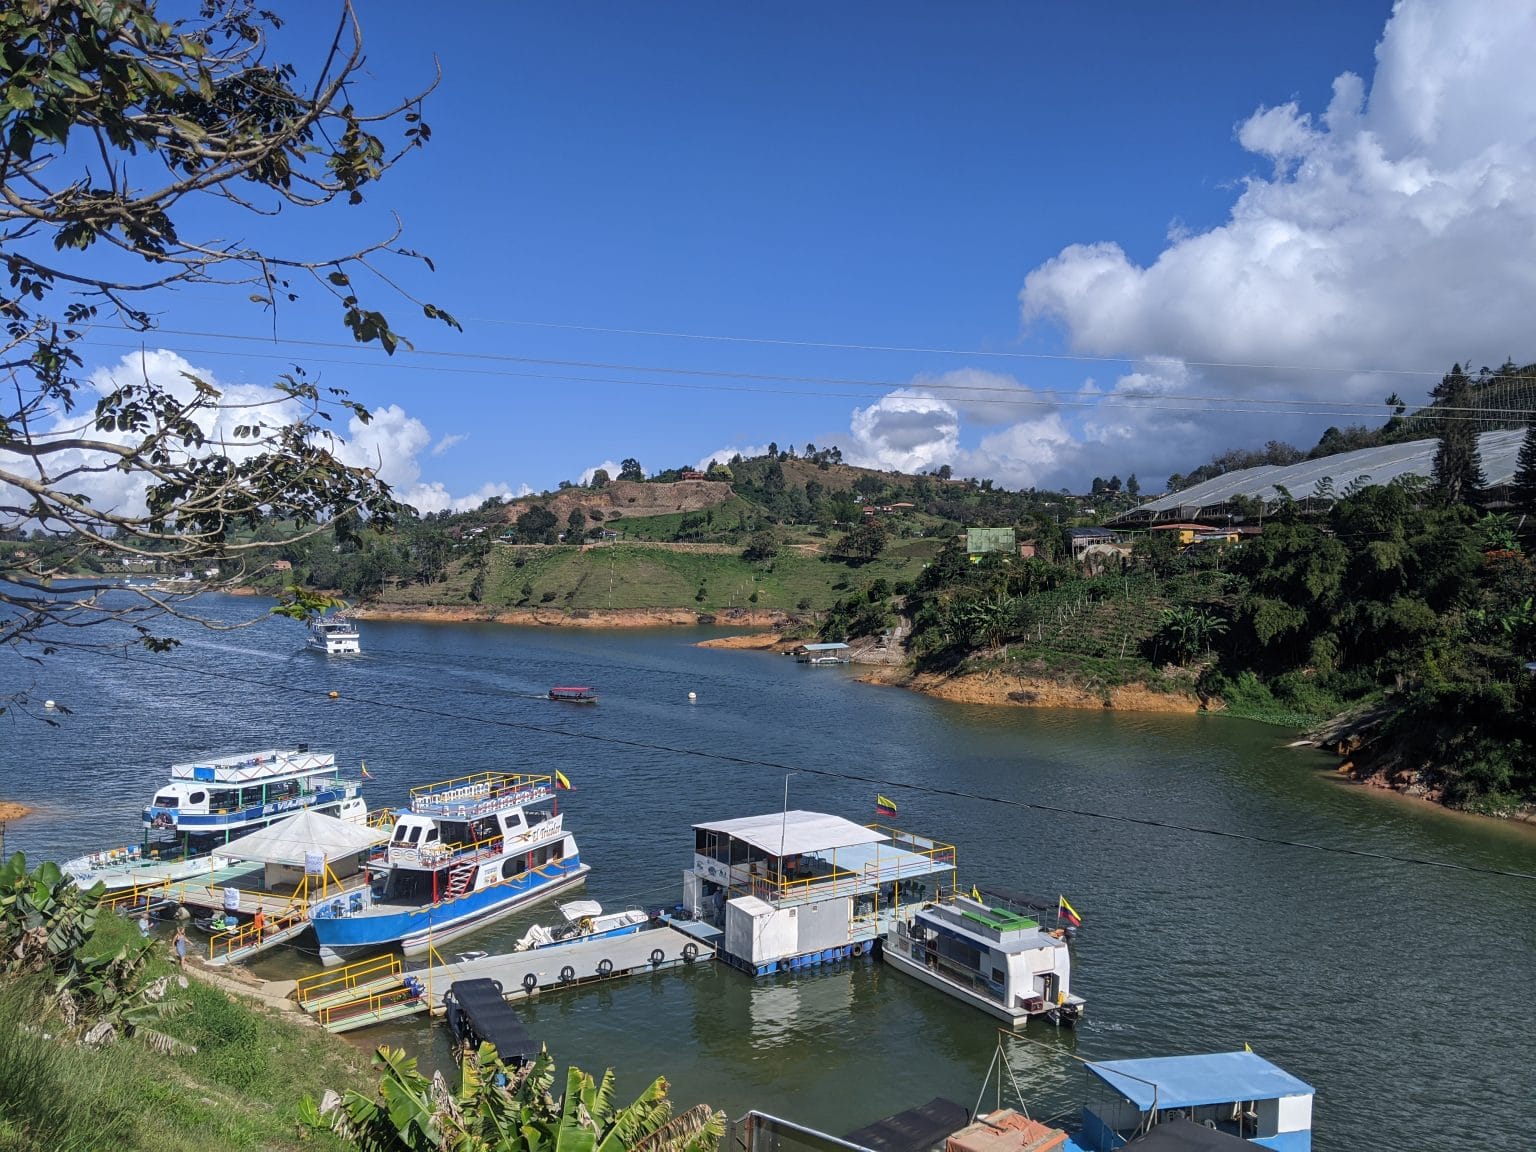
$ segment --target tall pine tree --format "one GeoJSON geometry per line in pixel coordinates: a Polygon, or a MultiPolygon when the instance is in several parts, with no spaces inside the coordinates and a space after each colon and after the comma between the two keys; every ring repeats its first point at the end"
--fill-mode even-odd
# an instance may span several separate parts
{"type": "Polygon", "coordinates": [[[1472,385],[1457,363],[1432,394],[1438,403],[1441,431],[1432,474],[1434,490],[1449,503],[1471,502],[1485,483],[1478,452],[1476,415],[1472,408],[1472,385]]]}
{"type": "Polygon", "coordinates": [[[1528,412],[1526,433],[1517,460],[1517,465],[1512,484],[1512,501],[1520,511],[1530,514],[1536,514],[1536,411],[1528,412]]]}

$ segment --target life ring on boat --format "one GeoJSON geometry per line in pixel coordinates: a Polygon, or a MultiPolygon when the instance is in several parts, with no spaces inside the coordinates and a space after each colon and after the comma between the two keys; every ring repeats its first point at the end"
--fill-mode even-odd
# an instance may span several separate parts
{"type": "Polygon", "coordinates": [[[600,960],[597,966],[597,972],[599,976],[606,977],[612,974],[613,968],[613,962],[606,958],[600,960]]]}
{"type": "Polygon", "coordinates": [[[561,982],[571,982],[575,977],[575,970],[571,965],[565,965],[560,972],[560,978],[561,982]]]}
{"type": "Polygon", "coordinates": [[[685,963],[692,963],[696,958],[698,954],[698,950],[697,945],[691,942],[684,945],[682,952],[682,957],[685,963]]]}
{"type": "Polygon", "coordinates": [[[665,960],[665,952],[660,948],[655,948],[650,955],[650,962],[654,965],[659,965],[665,960]]]}
{"type": "Polygon", "coordinates": [[[522,983],[525,992],[531,993],[537,988],[538,982],[538,977],[534,972],[525,973],[522,983]]]}

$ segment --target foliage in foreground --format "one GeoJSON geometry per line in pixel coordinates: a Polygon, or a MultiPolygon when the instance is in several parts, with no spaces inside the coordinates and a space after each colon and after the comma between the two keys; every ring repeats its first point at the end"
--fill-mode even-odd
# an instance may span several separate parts
{"type": "Polygon", "coordinates": [[[546,1051],[519,1069],[509,1068],[498,1059],[493,1046],[486,1044],[462,1061],[458,1087],[451,1090],[440,1073],[428,1080],[402,1050],[378,1049],[373,1063],[382,1073],[377,1093],[328,1093],[319,1106],[306,1098],[303,1109],[304,1122],[313,1130],[334,1132],[366,1152],[714,1152],[724,1132],[725,1116],[701,1105],[673,1118],[665,1078],[657,1078],[630,1106],[615,1106],[613,1072],[605,1072],[600,1081],[574,1067],[568,1070],[565,1093],[559,1100],[549,1093],[556,1077],[554,1062],[546,1051]]]}

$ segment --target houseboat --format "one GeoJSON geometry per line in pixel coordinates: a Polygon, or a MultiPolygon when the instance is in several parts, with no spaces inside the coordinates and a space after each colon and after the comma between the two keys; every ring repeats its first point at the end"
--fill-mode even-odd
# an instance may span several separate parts
{"type": "Polygon", "coordinates": [[[312,907],[311,916],[323,963],[328,965],[399,946],[407,956],[420,954],[582,883],[590,869],[581,859],[573,836],[564,830],[552,776],[485,772],[412,789],[409,808],[398,816],[377,877],[368,891],[312,907]]]}
{"type": "Polygon", "coordinates": [[[331,614],[314,618],[309,625],[308,648],[327,654],[360,654],[360,635],[357,624],[342,614],[331,614]]]}
{"type": "Polygon", "coordinates": [[[549,688],[548,699],[556,701],[579,704],[596,704],[598,697],[594,688],[582,686],[558,686],[549,688]]]}
{"type": "Polygon", "coordinates": [[[793,653],[797,662],[818,666],[846,664],[850,662],[849,645],[845,643],[817,643],[801,645],[794,649],[793,653]]]}
{"type": "Polygon", "coordinates": [[[1223,1053],[1084,1062],[1088,1083],[1080,1130],[1072,1137],[1084,1152],[1111,1152],[1122,1147],[1217,1147],[1215,1140],[1244,1141],[1280,1152],[1310,1152],[1314,1089],[1310,1085],[1250,1050],[1223,1053]],[[1211,1143],[1175,1143],[1172,1138],[1182,1131],[1201,1134],[1211,1143]]]}
{"type": "Polygon", "coordinates": [[[514,946],[514,951],[523,951],[581,941],[634,934],[651,921],[650,914],[636,909],[604,914],[598,901],[582,900],[559,905],[566,923],[555,927],[533,926],[514,946]]]}
{"type": "Polygon", "coordinates": [[[342,777],[332,753],[310,752],[305,744],[293,749],[272,749],[171,765],[169,781],[158,789],[142,814],[144,833],[142,844],[87,854],[62,864],[63,871],[84,888],[101,881],[111,891],[187,878],[230,863],[218,855],[218,850],[243,836],[302,810],[311,810],[359,824],[367,820],[367,804],[360,794],[362,779],[342,777]]]}
{"type": "Polygon", "coordinates": [[[923,905],[909,920],[898,920],[888,929],[882,951],[885,960],[900,970],[1016,1027],[1033,1017],[1043,1017],[1056,1024],[1073,1025],[1081,1017],[1086,1002],[1070,991],[1070,954],[1063,929],[1048,930],[1018,909],[959,894],[950,901],[923,905]]]}
{"type": "Polygon", "coordinates": [[[709,944],[725,961],[757,977],[872,953],[876,942],[897,922],[908,920],[920,907],[954,890],[955,847],[895,829],[863,826],[835,815],[794,810],[696,825],[693,867],[684,872],[682,909],[688,918],[675,925],[709,944]]]}

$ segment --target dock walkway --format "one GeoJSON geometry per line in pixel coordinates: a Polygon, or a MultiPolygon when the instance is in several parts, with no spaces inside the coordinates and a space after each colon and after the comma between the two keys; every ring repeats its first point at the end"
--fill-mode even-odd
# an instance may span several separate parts
{"type": "MultiPolygon", "coordinates": [[[[442,996],[455,981],[482,978],[500,981],[505,999],[512,1003],[549,990],[565,990],[599,982],[713,960],[715,950],[667,925],[624,936],[581,941],[530,950],[455,961],[412,970],[389,964],[383,974],[354,984],[343,970],[330,977],[301,981],[297,994],[302,1008],[331,1032],[343,1032],[426,1011],[443,1013],[442,996]]],[[[364,965],[379,967],[379,961],[364,961],[364,965]]]]}

